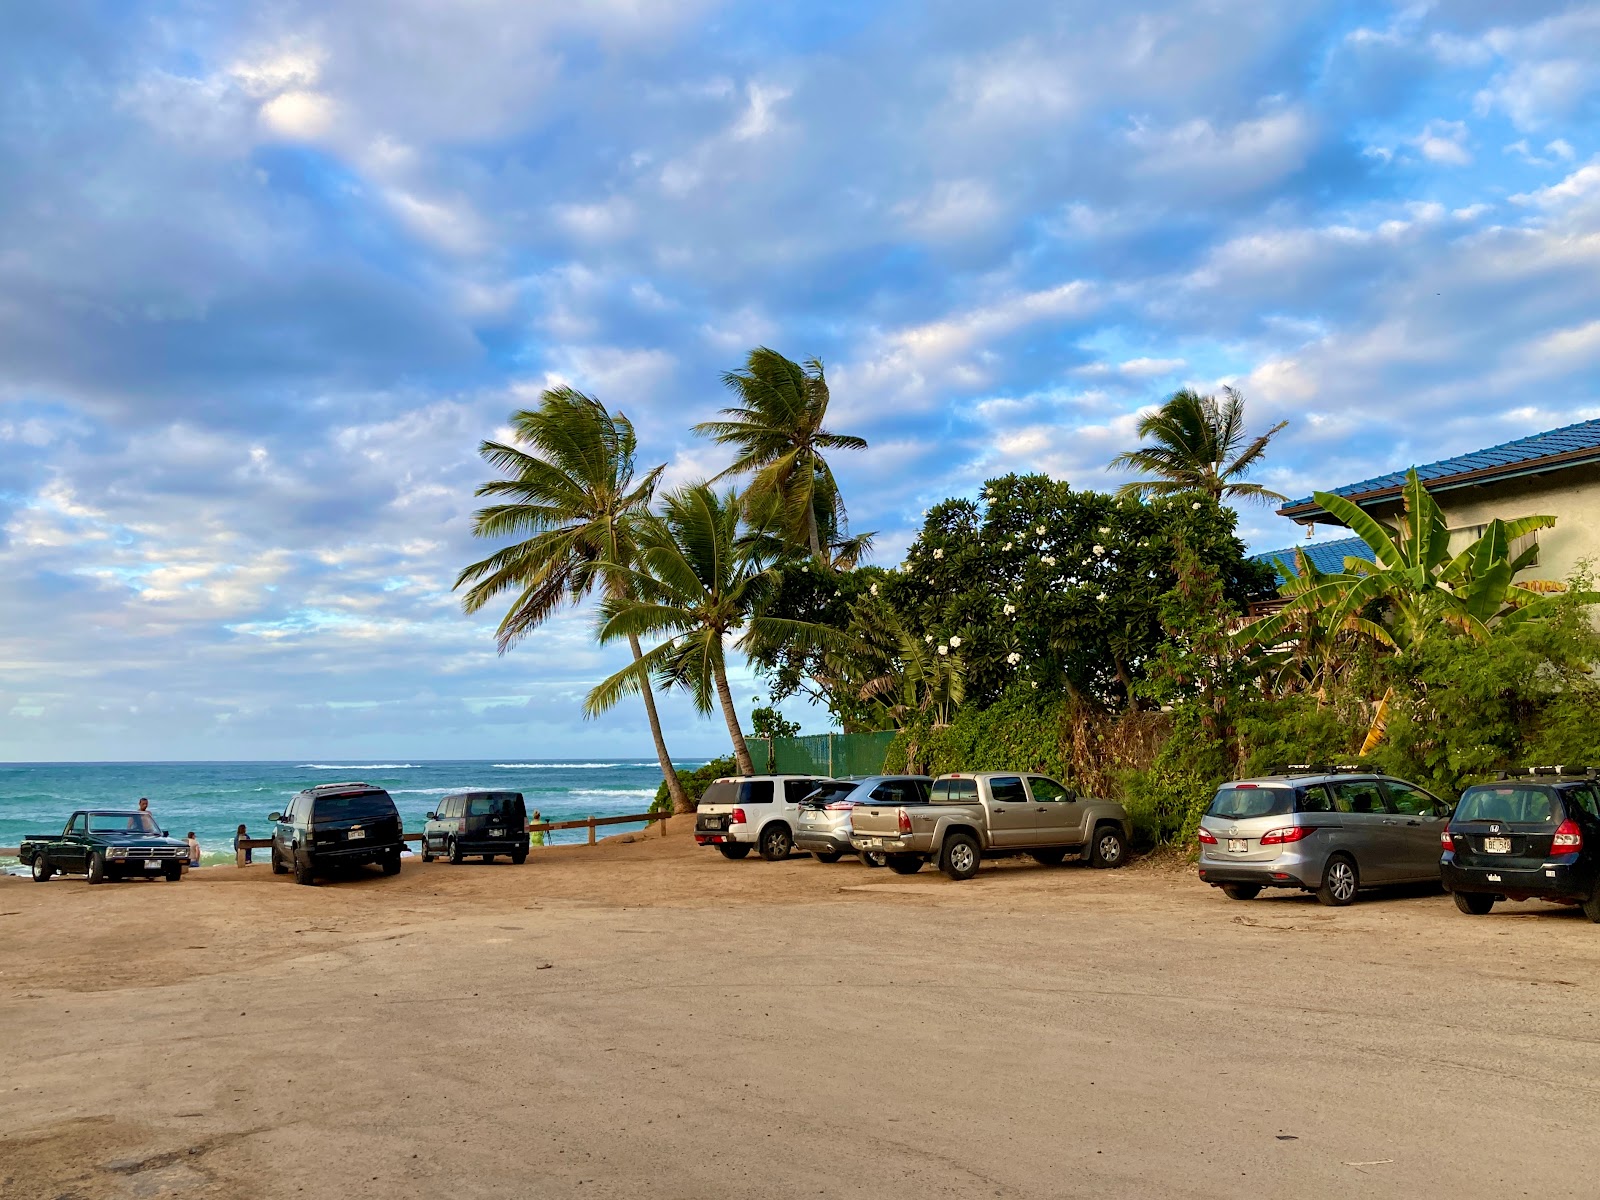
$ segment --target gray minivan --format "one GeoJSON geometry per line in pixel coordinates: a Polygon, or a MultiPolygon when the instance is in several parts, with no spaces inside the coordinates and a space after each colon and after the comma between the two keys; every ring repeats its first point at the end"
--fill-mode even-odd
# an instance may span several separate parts
{"type": "Polygon", "coordinates": [[[1314,891],[1322,903],[1336,907],[1353,903],[1360,889],[1376,885],[1440,881],[1440,832],[1447,824],[1452,807],[1420,787],[1398,779],[1366,773],[1306,773],[1234,781],[1220,788],[1199,826],[1199,878],[1237,901],[1253,899],[1263,888],[1280,887],[1314,891]]]}

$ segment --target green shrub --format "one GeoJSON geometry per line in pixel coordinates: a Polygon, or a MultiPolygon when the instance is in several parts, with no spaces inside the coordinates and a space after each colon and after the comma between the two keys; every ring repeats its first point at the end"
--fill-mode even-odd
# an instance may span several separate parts
{"type": "MultiPolygon", "coordinates": [[[[737,764],[732,757],[723,757],[711,761],[692,772],[686,773],[680,772],[679,777],[687,794],[696,807],[708,786],[718,778],[738,774],[737,764]]],[[[670,812],[673,807],[667,784],[664,779],[659,786],[648,812],[670,812]]]]}

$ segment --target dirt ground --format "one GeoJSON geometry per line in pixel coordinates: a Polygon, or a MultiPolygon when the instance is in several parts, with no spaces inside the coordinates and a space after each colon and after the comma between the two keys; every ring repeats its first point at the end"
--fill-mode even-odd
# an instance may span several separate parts
{"type": "Polygon", "coordinates": [[[1572,911],[1525,903],[1469,919],[1440,894],[1388,894],[1336,911],[1297,895],[1232,903],[1180,870],[1135,864],[1119,872],[992,863],[968,884],[810,860],[725,862],[678,823],[640,840],[536,851],[527,866],[421,864],[310,889],[257,867],[197,871],[180,884],[0,881],[0,1023],[9,1069],[0,1097],[0,1197],[762,1197],[1594,1197],[1600,1106],[1600,930],[1572,911]]]}

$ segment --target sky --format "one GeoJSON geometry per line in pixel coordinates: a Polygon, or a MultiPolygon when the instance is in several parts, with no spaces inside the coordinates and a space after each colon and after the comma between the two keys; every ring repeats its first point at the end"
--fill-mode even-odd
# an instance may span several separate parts
{"type": "MultiPolygon", "coordinates": [[[[871,449],[836,459],[854,529],[878,531],[877,563],[896,563],[929,505],[1008,471],[1044,470],[1086,489],[1116,486],[1105,464],[1134,445],[1137,416],[1180,386],[1240,388],[1254,428],[1289,420],[1256,480],[1292,496],[1600,415],[1600,5],[1579,3],[939,2],[716,3],[711,0],[352,0],[255,3],[10,0],[0,23],[0,759],[615,757],[650,751],[636,704],[585,722],[582,695],[621,660],[593,643],[590,612],[569,610],[505,657],[494,650],[495,613],[464,616],[452,581],[490,548],[472,537],[473,488],[490,476],[475,448],[550,385],[578,386],[636,422],[643,466],[665,463],[674,484],[718,473],[727,457],[688,431],[728,401],[718,379],[757,344],[826,362],[834,429],[867,437],[871,449]]],[[[674,696],[662,704],[670,747],[681,759],[723,752],[727,732],[674,696]]],[[[1292,544],[1301,531],[1260,506],[1241,513],[1241,532],[1257,550],[1292,544]]],[[[741,676],[741,708],[762,690],[741,676]]]]}

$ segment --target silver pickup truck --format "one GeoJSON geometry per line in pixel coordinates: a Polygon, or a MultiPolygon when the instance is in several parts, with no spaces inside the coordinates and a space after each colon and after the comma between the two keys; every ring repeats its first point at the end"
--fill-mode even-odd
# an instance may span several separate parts
{"type": "Polygon", "coordinates": [[[1014,773],[947,774],[934,781],[928,804],[915,806],[858,805],[852,813],[852,846],[859,853],[882,852],[891,868],[901,874],[913,874],[931,860],[951,879],[964,880],[974,876],[983,858],[1027,854],[1046,866],[1060,864],[1069,853],[1087,855],[1090,864],[1106,869],[1123,865],[1132,827],[1125,809],[1116,802],[1085,797],[1045,776],[1014,773]]]}

